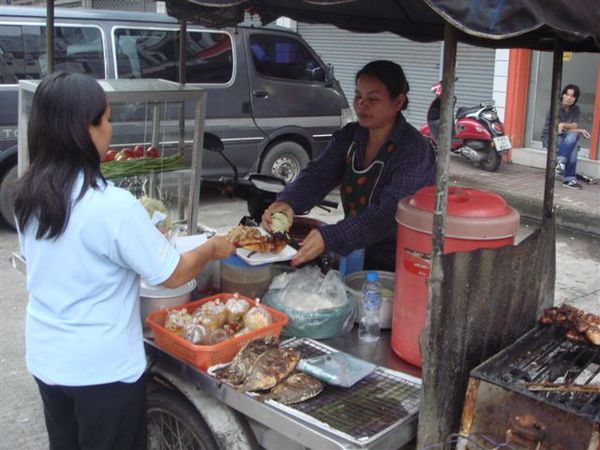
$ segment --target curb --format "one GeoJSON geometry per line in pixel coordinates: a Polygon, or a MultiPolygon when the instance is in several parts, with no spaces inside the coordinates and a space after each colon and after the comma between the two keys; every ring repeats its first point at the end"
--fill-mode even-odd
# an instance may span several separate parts
{"type": "MultiPolygon", "coordinates": [[[[554,207],[556,223],[557,227],[584,233],[600,237],[600,215],[592,212],[563,206],[555,203],[554,207]]],[[[521,216],[538,223],[542,221],[543,199],[535,199],[531,197],[504,191],[496,190],[487,185],[486,189],[496,193],[502,196],[508,204],[518,210],[521,216]]]]}

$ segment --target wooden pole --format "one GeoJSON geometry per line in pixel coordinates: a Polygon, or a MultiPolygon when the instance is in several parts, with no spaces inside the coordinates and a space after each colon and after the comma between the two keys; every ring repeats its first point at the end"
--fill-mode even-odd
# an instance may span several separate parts
{"type": "MultiPolygon", "coordinates": [[[[438,144],[436,176],[436,193],[432,237],[432,266],[430,275],[426,325],[422,342],[422,349],[437,345],[430,333],[432,315],[438,316],[441,305],[441,290],[444,277],[442,265],[442,258],[444,247],[444,232],[448,194],[450,154],[450,148],[454,125],[453,121],[454,91],[457,46],[456,29],[450,25],[446,23],[444,35],[444,48],[440,134],[438,144]]],[[[434,383],[436,370],[435,363],[430,361],[427,352],[423,352],[423,360],[421,406],[418,429],[417,448],[423,448],[443,441],[449,433],[453,432],[454,416],[440,409],[441,403],[437,397],[441,387],[434,383]]]]}
{"type": "Polygon", "coordinates": [[[551,122],[550,131],[548,134],[548,147],[546,165],[545,184],[542,221],[545,223],[549,220],[553,218],[554,213],[553,208],[553,203],[555,179],[555,170],[557,150],[556,142],[557,140],[557,133],[556,133],[558,122],[559,100],[561,89],[562,78],[563,56],[562,46],[557,43],[553,55],[553,68],[551,86],[551,97],[550,110],[551,122]]]}

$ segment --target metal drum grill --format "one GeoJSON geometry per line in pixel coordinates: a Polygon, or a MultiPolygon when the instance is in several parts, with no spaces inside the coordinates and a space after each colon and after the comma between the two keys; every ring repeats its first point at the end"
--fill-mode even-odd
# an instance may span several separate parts
{"type": "MultiPolygon", "coordinates": [[[[416,420],[418,414],[420,385],[412,382],[398,373],[378,367],[375,371],[348,389],[329,385],[316,397],[298,404],[286,406],[274,403],[289,413],[296,415],[355,442],[364,444],[405,422],[416,420]]],[[[300,353],[302,358],[309,358],[331,352],[331,348],[309,339],[293,339],[282,344],[282,346],[296,348],[300,353]]]]}
{"type": "MultiPolygon", "coordinates": [[[[472,371],[463,412],[461,435],[465,436],[484,435],[498,442],[505,442],[517,448],[577,449],[600,448],[600,347],[584,342],[573,342],[565,339],[565,330],[558,325],[533,329],[516,342],[472,371]]],[[[461,448],[469,448],[467,443],[461,448]]]]}

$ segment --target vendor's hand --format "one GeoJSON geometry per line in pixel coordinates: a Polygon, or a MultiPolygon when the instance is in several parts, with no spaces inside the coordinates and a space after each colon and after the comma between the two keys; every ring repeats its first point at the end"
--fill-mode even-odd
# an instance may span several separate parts
{"type": "Polygon", "coordinates": [[[587,139],[590,139],[590,134],[587,130],[583,129],[580,129],[579,131],[582,136],[587,139]]]}
{"type": "Polygon", "coordinates": [[[233,244],[226,239],[225,237],[221,236],[216,236],[211,238],[207,241],[205,245],[210,245],[212,248],[212,260],[218,260],[223,259],[229,256],[235,252],[235,248],[233,244]]]}
{"type": "Polygon", "coordinates": [[[296,255],[291,259],[291,265],[295,267],[316,258],[325,251],[325,244],[322,235],[317,229],[312,229],[305,239],[300,244],[300,248],[296,255]]]}
{"type": "Polygon", "coordinates": [[[288,218],[291,229],[293,222],[294,216],[294,212],[290,205],[284,202],[273,202],[264,212],[261,219],[261,226],[266,230],[270,232],[272,231],[272,215],[277,212],[281,212],[285,213],[288,218]]]}

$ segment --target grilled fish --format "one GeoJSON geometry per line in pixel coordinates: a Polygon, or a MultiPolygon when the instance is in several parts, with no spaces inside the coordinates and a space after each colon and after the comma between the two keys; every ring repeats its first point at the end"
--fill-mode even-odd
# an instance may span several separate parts
{"type": "Polygon", "coordinates": [[[288,405],[302,402],[318,395],[323,390],[324,386],[321,382],[307,374],[300,372],[295,372],[284,380],[271,389],[269,393],[258,398],[263,401],[271,399],[283,404],[288,405]]]}
{"type": "Polygon", "coordinates": [[[229,366],[219,371],[215,372],[216,377],[230,383],[235,386],[242,384],[253,366],[260,356],[269,350],[278,349],[279,343],[278,338],[274,337],[265,337],[267,338],[254,340],[245,345],[237,354],[229,366]]]}
{"type": "Polygon", "coordinates": [[[299,352],[293,349],[284,348],[280,349],[269,349],[259,357],[247,375],[242,385],[237,388],[242,392],[251,391],[268,390],[274,386],[290,374],[295,368],[300,358],[299,352]]]}

